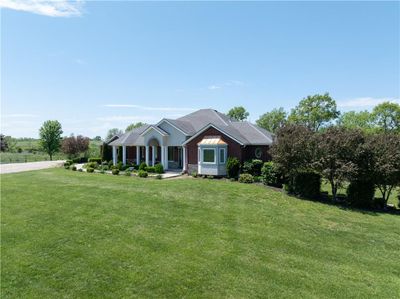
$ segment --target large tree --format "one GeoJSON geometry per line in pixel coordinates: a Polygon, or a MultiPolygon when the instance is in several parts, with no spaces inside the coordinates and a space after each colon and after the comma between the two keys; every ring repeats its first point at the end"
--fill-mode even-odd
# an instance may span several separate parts
{"type": "Polygon", "coordinates": [[[316,142],[316,151],[315,160],[313,164],[313,168],[320,172],[323,177],[329,181],[333,197],[336,201],[338,188],[342,187],[344,182],[354,173],[356,172],[357,166],[353,158],[357,150],[358,146],[364,142],[364,137],[360,130],[351,130],[340,127],[330,127],[325,132],[315,134],[316,142]]]}
{"type": "Polygon", "coordinates": [[[0,134],[0,150],[3,152],[8,150],[8,143],[5,135],[4,134],[0,134]]]}
{"type": "Polygon", "coordinates": [[[307,127],[311,130],[315,132],[325,125],[336,119],[340,114],[337,108],[336,102],[330,97],[328,93],[322,95],[318,94],[312,96],[308,96],[302,100],[300,102],[291,112],[289,117],[289,121],[294,123],[303,125],[307,127]]]}
{"type": "Polygon", "coordinates": [[[315,145],[312,131],[306,127],[299,125],[289,124],[277,130],[277,135],[276,142],[272,145],[271,150],[272,157],[278,168],[281,171],[287,176],[291,177],[298,172],[310,170],[315,154],[315,145]]]}
{"type": "Polygon", "coordinates": [[[61,134],[63,133],[61,125],[57,120],[49,120],[45,122],[44,122],[39,132],[40,140],[40,145],[49,156],[51,161],[52,160],[53,154],[59,151],[61,143],[61,134]]]}
{"type": "Polygon", "coordinates": [[[381,130],[385,132],[400,132],[400,105],[395,103],[388,102],[384,102],[374,107],[372,114],[373,120],[376,126],[381,130]]]}
{"type": "Polygon", "coordinates": [[[70,158],[78,156],[81,153],[88,151],[89,148],[90,138],[79,135],[75,138],[72,134],[70,137],[65,137],[62,141],[61,150],[70,158]]]}
{"type": "Polygon", "coordinates": [[[236,107],[234,107],[228,111],[227,115],[232,119],[234,120],[241,121],[246,120],[249,115],[249,114],[244,107],[240,106],[236,107]]]}
{"type": "Polygon", "coordinates": [[[392,191],[396,186],[400,186],[400,134],[387,133],[385,134],[376,134],[369,137],[367,143],[371,150],[374,162],[371,168],[374,181],[376,185],[381,192],[385,205],[386,205],[392,191]]]}
{"type": "Polygon", "coordinates": [[[284,109],[281,107],[280,108],[274,109],[269,112],[265,113],[259,117],[260,118],[256,121],[257,125],[273,133],[276,133],[278,129],[284,126],[286,122],[287,114],[284,109]]]}
{"type": "Polygon", "coordinates": [[[132,130],[136,128],[138,128],[144,125],[145,125],[145,124],[141,122],[136,122],[138,123],[133,123],[127,126],[127,129],[126,127],[125,132],[131,131],[132,130]]]}
{"type": "Polygon", "coordinates": [[[372,132],[374,129],[373,119],[372,115],[369,111],[365,110],[366,111],[362,111],[358,112],[354,111],[345,112],[339,117],[338,122],[337,124],[342,127],[349,129],[360,129],[365,132],[372,132]]]}
{"type": "Polygon", "coordinates": [[[120,135],[123,134],[123,131],[117,128],[114,128],[110,129],[107,133],[105,141],[107,141],[116,135],[120,135]]]}

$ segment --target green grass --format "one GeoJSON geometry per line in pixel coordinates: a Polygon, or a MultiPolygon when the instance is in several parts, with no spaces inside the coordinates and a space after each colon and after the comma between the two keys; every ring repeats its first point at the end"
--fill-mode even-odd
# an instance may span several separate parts
{"type": "Polygon", "coordinates": [[[400,216],[345,209],[316,202],[296,199],[262,186],[241,184],[222,180],[194,179],[159,180],[74,172],[61,169],[46,170],[5,175],[1,176],[2,245],[1,298],[117,298],[128,297],[251,298],[255,297],[266,298],[397,298],[400,293],[400,216]]]}

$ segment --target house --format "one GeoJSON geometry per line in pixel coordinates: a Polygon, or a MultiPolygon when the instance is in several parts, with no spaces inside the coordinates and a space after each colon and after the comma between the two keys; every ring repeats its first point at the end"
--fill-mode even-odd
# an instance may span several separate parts
{"type": "Polygon", "coordinates": [[[266,161],[270,159],[268,150],[273,141],[273,134],[247,121],[234,121],[224,114],[212,109],[202,109],[176,119],[162,119],[156,124],[142,126],[113,139],[109,144],[113,149],[113,163],[117,164],[118,151],[122,149],[122,163],[133,162],[138,164],[144,161],[148,165],[162,164],[165,170],[175,169],[190,173],[195,171],[200,174],[221,176],[226,175],[226,166],[227,158],[231,156],[237,157],[241,162],[252,159],[259,159],[266,161]]]}

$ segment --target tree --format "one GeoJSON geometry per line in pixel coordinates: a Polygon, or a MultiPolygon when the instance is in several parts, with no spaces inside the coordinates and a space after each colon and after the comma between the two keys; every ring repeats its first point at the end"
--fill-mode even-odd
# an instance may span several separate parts
{"type": "Polygon", "coordinates": [[[386,206],[392,191],[396,186],[400,186],[400,134],[387,133],[385,134],[376,134],[369,137],[367,144],[373,154],[374,163],[372,169],[372,173],[375,184],[381,192],[385,206],[386,206]]]}
{"type": "Polygon", "coordinates": [[[281,107],[277,109],[273,109],[272,111],[265,113],[259,117],[260,118],[256,121],[257,125],[273,133],[276,133],[278,129],[284,126],[286,122],[287,113],[286,113],[282,107],[281,107]]]}
{"type": "Polygon", "coordinates": [[[352,129],[360,129],[365,132],[372,132],[374,129],[374,127],[372,115],[369,111],[365,110],[366,111],[354,112],[356,111],[351,111],[343,113],[338,120],[338,125],[345,128],[352,129]]]}
{"type": "Polygon", "coordinates": [[[235,107],[229,110],[227,114],[230,118],[234,120],[241,121],[246,120],[249,115],[249,114],[244,107],[240,106],[236,107],[235,107]]]}
{"type": "Polygon", "coordinates": [[[101,136],[96,136],[92,139],[95,141],[101,141],[101,136]]]}
{"type": "Polygon", "coordinates": [[[41,146],[49,156],[51,161],[52,160],[53,154],[59,151],[61,142],[61,134],[63,133],[61,125],[57,120],[49,120],[45,122],[44,123],[40,129],[39,133],[40,139],[40,144],[41,146]]]}
{"type": "Polygon", "coordinates": [[[338,117],[340,113],[337,109],[336,102],[330,97],[328,93],[322,95],[317,94],[312,96],[308,96],[302,100],[300,102],[296,107],[292,110],[288,120],[294,123],[303,125],[307,127],[311,130],[315,132],[319,130],[322,127],[338,117]]]}
{"type": "Polygon", "coordinates": [[[123,131],[117,128],[113,128],[108,131],[108,132],[105,140],[107,141],[116,135],[120,135],[123,134],[123,131]]]}
{"type": "Polygon", "coordinates": [[[84,137],[80,135],[79,134],[76,138],[72,135],[69,137],[65,137],[62,141],[61,148],[62,152],[66,154],[70,158],[78,156],[80,153],[88,151],[89,147],[89,143],[90,141],[88,137],[84,137]]]}
{"type": "Polygon", "coordinates": [[[388,102],[384,102],[374,107],[372,114],[373,120],[375,124],[379,129],[384,131],[385,133],[390,131],[395,132],[400,132],[400,105],[395,103],[388,102]]]}
{"type": "Polygon", "coordinates": [[[276,163],[277,169],[287,176],[292,177],[298,172],[310,170],[314,157],[315,147],[313,135],[312,131],[306,127],[300,125],[288,124],[278,130],[276,141],[271,148],[271,153],[274,163],[276,163]]]}
{"type": "Polygon", "coordinates": [[[330,182],[333,200],[336,200],[338,188],[343,187],[343,183],[355,172],[357,166],[353,158],[359,144],[364,142],[363,134],[358,130],[351,130],[340,127],[330,127],[325,131],[316,135],[316,154],[313,166],[323,177],[330,182]]]}
{"type": "Polygon", "coordinates": [[[8,143],[5,135],[4,134],[0,134],[0,149],[3,153],[4,152],[8,150],[8,143]]]}
{"type": "Polygon", "coordinates": [[[125,132],[128,132],[136,128],[138,128],[144,125],[145,125],[145,124],[141,122],[136,122],[138,123],[133,123],[127,126],[127,129],[126,127],[125,132]]]}

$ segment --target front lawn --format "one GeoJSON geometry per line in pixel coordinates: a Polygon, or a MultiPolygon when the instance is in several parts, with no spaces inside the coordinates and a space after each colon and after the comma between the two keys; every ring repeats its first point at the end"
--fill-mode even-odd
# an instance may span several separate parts
{"type": "Polygon", "coordinates": [[[178,298],[182,297],[209,298],[233,297],[308,298],[396,298],[400,293],[400,216],[346,209],[316,202],[296,199],[262,186],[241,184],[222,180],[194,179],[159,180],[74,172],[59,168],[1,176],[1,263],[1,298],[86,298],[159,297],[178,298]]]}

